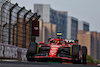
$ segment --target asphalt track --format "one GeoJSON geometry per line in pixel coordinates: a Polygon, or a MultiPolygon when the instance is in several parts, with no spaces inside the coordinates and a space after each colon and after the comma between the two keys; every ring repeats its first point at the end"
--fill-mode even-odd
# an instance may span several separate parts
{"type": "Polygon", "coordinates": [[[99,67],[95,65],[91,65],[77,64],[69,64],[55,63],[47,63],[43,62],[45,63],[41,62],[24,62],[10,61],[0,61],[0,67],[99,67]]]}

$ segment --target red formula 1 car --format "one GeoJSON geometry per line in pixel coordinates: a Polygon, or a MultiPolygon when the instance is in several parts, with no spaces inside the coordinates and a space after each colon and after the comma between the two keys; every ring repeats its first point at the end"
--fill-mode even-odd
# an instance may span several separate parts
{"type": "Polygon", "coordinates": [[[72,43],[72,41],[70,45],[70,42],[66,42],[65,40],[61,39],[50,39],[48,42],[48,44],[44,44],[42,41],[39,46],[39,51],[37,54],[37,48],[36,50],[37,47],[35,43],[30,44],[27,52],[27,57],[28,61],[46,61],[44,62],[48,61],[61,62],[68,62],[77,63],[81,63],[86,64],[87,49],[85,46],[80,46],[82,45],[74,44],[77,42],[72,43]]]}

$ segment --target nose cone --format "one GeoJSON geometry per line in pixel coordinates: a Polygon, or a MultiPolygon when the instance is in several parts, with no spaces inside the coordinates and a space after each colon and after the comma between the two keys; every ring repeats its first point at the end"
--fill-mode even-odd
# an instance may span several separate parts
{"type": "Polygon", "coordinates": [[[59,48],[58,46],[51,46],[49,54],[50,57],[55,57],[57,54],[57,52],[59,48]]]}

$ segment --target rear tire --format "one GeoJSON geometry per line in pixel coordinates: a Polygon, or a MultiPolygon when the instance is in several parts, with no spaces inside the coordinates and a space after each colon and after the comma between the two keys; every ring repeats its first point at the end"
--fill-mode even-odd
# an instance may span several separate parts
{"type": "Polygon", "coordinates": [[[80,47],[82,46],[78,45],[73,45],[72,48],[72,57],[75,58],[79,57],[79,55],[80,47]]]}
{"type": "Polygon", "coordinates": [[[79,45],[73,45],[72,48],[72,57],[74,60],[73,59],[73,64],[80,64],[81,62],[79,58],[79,53],[81,46],[79,45]],[[77,59],[77,60],[76,61],[76,59],[77,59]]]}
{"type": "Polygon", "coordinates": [[[86,63],[87,58],[86,60],[87,53],[87,48],[84,46],[82,46],[82,64],[86,64],[86,63]]]}
{"type": "Polygon", "coordinates": [[[31,42],[29,45],[26,56],[28,61],[33,61],[34,57],[33,59],[34,56],[37,52],[37,44],[35,42],[31,42]]]}

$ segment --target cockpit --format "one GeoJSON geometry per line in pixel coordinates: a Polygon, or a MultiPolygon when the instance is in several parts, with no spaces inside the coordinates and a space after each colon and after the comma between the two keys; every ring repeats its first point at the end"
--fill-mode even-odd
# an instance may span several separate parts
{"type": "Polygon", "coordinates": [[[66,41],[65,41],[61,39],[53,39],[49,41],[50,44],[55,45],[59,45],[66,44],[66,41]]]}

